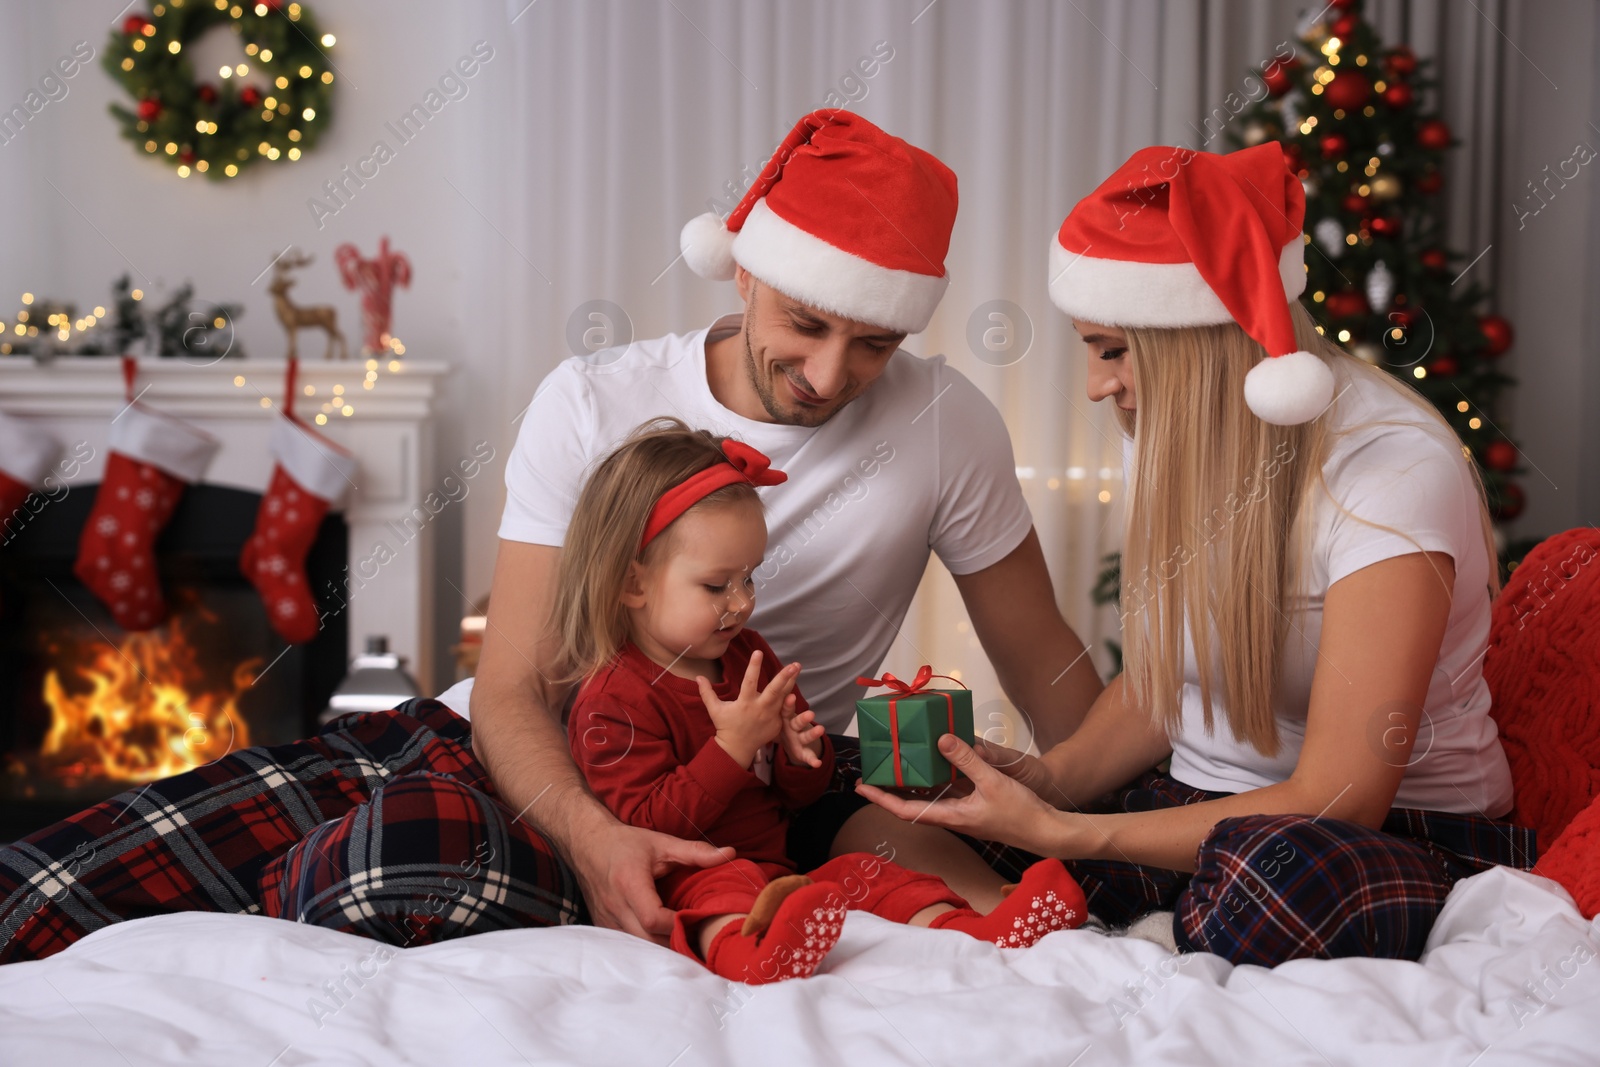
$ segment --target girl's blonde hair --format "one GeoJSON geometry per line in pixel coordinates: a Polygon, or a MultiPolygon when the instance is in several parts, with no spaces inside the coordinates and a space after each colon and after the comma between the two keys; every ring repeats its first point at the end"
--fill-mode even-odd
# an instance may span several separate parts
{"type": "MultiPolygon", "coordinates": [[[[1332,500],[1322,473],[1334,435],[1325,416],[1297,426],[1274,426],[1254,416],[1244,401],[1244,377],[1266,354],[1236,323],[1176,329],[1126,328],[1138,413],[1117,412],[1122,429],[1134,442],[1121,580],[1125,678],[1136,700],[1175,735],[1182,716],[1186,625],[1190,631],[1207,732],[1213,729],[1212,695],[1220,690],[1233,736],[1266,755],[1276,754],[1280,743],[1272,701],[1279,675],[1284,642],[1306,568],[1312,523],[1302,520],[1320,493],[1332,500]]],[[[1383,383],[1453,435],[1446,421],[1413,390],[1341,349],[1322,336],[1297,300],[1291,304],[1298,344],[1337,370],[1383,383]]],[[[1476,480],[1482,531],[1491,566],[1492,591],[1499,589],[1496,556],[1482,482],[1476,480]]]]}
{"type": "MultiPolygon", "coordinates": [[[[601,460],[581,490],[568,526],[559,566],[550,628],[558,641],[556,682],[581,682],[615,657],[628,637],[628,616],[620,601],[631,563],[637,561],[648,565],[669,552],[679,524],[676,520],[639,552],[639,544],[653,506],[669,488],[726,459],[721,447],[723,438],[701,430],[692,430],[676,418],[659,418],[639,426],[622,445],[601,460]]],[[[743,502],[761,506],[753,485],[742,482],[716,489],[683,514],[743,502]]]]}

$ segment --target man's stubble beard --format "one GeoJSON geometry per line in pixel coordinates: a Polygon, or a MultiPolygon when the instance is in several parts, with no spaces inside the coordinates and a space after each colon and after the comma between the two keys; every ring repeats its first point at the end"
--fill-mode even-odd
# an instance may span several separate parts
{"type": "Polygon", "coordinates": [[[751,341],[751,324],[753,317],[753,293],[752,299],[746,309],[742,329],[747,376],[767,415],[779,424],[813,428],[826,422],[854,400],[852,396],[836,407],[814,414],[804,408],[797,411],[788,411],[781,407],[769,383],[761,374],[751,341]]]}

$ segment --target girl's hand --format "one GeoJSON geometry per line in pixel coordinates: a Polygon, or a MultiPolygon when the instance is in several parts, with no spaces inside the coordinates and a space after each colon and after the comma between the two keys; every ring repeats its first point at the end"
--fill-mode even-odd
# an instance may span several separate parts
{"type": "Polygon", "coordinates": [[[939,738],[939,751],[971,781],[965,795],[955,795],[953,786],[934,801],[904,798],[858,781],[855,791],[902,820],[922,822],[966,833],[983,840],[998,841],[1048,855],[1041,843],[1052,839],[1050,822],[1062,816],[1028,787],[991,766],[968,745],[953,735],[947,734],[939,738]]]}
{"type": "Polygon", "coordinates": [[[758,688],[762,652],[752,653],[737,699],[725,702],[717,697],[711,683],[703,676],[697,676],[696,681],[704,703],[716,729],[715,739],[741,767],[749,768],[753,764],[757,751],[778,739],[783,727],[782,711],[785,705],[793,706],[793,694],[800,669],[799,664],[791,663],[778,672],[763,690],[758,688]]]}
{"type": "Polygon", "coordinates": [[[783,722],[782,738],[784,750],[793,764],[815,768],[821,767],[822,741],[825,734],[825,727],[817,722],[811,708],[799,713],[795,713],[795,697],[791,694],[785,701],[782,712],[783,722]]]}

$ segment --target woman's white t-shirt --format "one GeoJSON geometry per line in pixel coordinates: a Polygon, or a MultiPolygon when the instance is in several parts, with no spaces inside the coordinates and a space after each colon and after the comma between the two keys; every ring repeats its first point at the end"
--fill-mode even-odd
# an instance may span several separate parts
{"type": "MultiPolygon", "coordinates": [[[[1217,682],[1213,681],[1213,732],[1207,734],[1192,641],[1187,641],[1181,730],[1173,739],[1172,777],[1206,790],[1237,792],[1283,782],[1294,770],[1303,741],[1326,590],[1340,579],[1382,560],[1421,551],[1447,553],[1456,564],[1451,610],[1410,761],[1394,802],[1395,806],[1500,817],[1511,809],[1513,796],[1509,766],[1489,712],[1491,696],[1481,671],[1490,625],[1490,558],[1483,539],[1476,486],[1456,436],[1391,388],[1350,367],[1337,366],[1332,442],[1323,473],[1333,501],[1317,487],[1305,518],[1313,524],[1305,605],[1292,613],[1274,699],[1281,746],[1276,756],[1266,756],[1231,734],[1217,682]],[[1362,520],[1342,513],[1333,500],[1362,520]]],[[[1350,709],[1368,719],[1365,735],[1380,755],[1385,731],[1398,728],[1401,720],[1378,709],[1350,709]]],[[[1361,663],[1323,664],[1323,669],[1357,672],[1361,663]]],[[[1131,463],[1131,442],[1123,456],[1131,463]]]]}

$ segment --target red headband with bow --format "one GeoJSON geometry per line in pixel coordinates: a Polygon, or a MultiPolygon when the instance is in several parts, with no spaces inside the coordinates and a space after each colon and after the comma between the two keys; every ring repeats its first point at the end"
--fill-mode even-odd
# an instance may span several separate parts
{"type": "Polygon", "coordinates": [[[734,439],[725,439],[721,445],[726,461],[701,470],[664,492],[651,511],[639,547],[640,553],[657,536],[692,506],[717,490],[742,481],[755,486],[769,486],[786,482],[786,473],[771,468],[769,458],[758,450],[734,439]]]}

